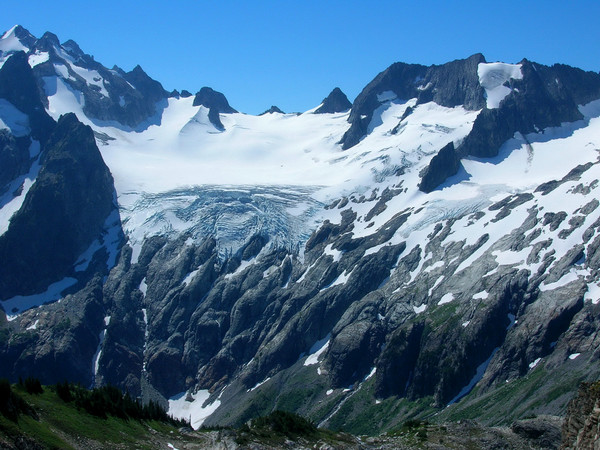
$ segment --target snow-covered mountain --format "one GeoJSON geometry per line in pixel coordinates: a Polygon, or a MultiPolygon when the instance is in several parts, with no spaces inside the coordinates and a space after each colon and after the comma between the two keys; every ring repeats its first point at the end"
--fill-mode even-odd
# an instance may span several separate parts
{"type": "Polygon", "coordinates": [[[192,418],[192,425],[237,423],[275,408],[297,411],[324,425],[364,432],[386,429],[411,416],[475,417],[488,422],[504,422],[530,414],[561,413],[580,380],[598,377],[600,289],[599,228],[600,75],[561,65],[549,67],[525,60],[517,64],[487,63],[481,54],[435,67],[396,63],[372,79],[351,105],[339,88],[303,114],[286,114],[274,107],[259,117],[237,112],[222,94],[205,87],[196,94],[167,92],[138,67],[130,72],[102,66],[70,40],[62,44],[49,32],[39,40],[17,25],[0,38],[0,254],[0,295],[7,320],[0,316],[1,375],[13,378],[34,374],[49,382],[70,378],[87,384],[114,383],[141,397],[162,399],[178,417],[192,418]]]}

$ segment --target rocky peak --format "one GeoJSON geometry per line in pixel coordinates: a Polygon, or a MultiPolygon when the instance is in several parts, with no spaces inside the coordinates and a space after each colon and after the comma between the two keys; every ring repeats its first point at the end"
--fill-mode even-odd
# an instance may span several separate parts
{"type": "Polygon", "coordinates": [[[167,97],[168,93],[163,88],[160,82],[157,81],[148,76],[146,72],[137,64],[134,69],[124,75],[125,80],[132,84],[135,88],[139,90],[143,97],[154,102],[167,97]]]}
{"type": "Polygon", "coordinates": [[[209,109],[208,117],[210,121],[216,128],[220,130],[224,129],[223,125],[220,120],[219,115],[221,113],[237,113],[237,111],[230,106],[225,96],[220,92],[216,91],[209,87],[203,87],[196,95],[193,102],[193,106],[203,106],[209,109]]]}
{"type": "Polygon", "coordinates": [[[209,87],[203,87],[196,95],[193,102],[193,106],[203,106],[210,109],[215,108],[221,113],[236,113],[237,111],[230,106],[225,96],[220,92],[216,91],[209,87]]]}
{"type": "Polygon", "coordinates": [[[41,168],[35,183],[28,192],[22,206],[11,219],[9,228],[0,238],[0,298],[5,299],[18,294],[30,294],[43,291],[47,286],[63,278],[79,257],[102,232],[107,218],[116,206],[113,204],[114,192],[113,179],[98,150],[91,128],[80,123],[72,112],[61,117],[46,144],[40,159],[41,168]]]}
{"type": "Polygon", "coordinates": [[[58,37],[54,34],[50,32],[45,32],[43,36],[36,42],[36,49],[43,51],[53,51],[54,48],[60,48],[60,43],[58,37]]]}
{"type": "Polygon", "coordinates": [[[69,39],[70,40],[68,40],[62,44],[62,47],[70,54],[76,58],[79,58],[84,56],[85,54],[81,49],[78,44],[74,41],[69,39]]]}
{"type": "Polygon", "coordinates": [[[352,107],[352,103],[348,100],[347,96],[343,93],[339,87],[335,87],[331,92],[322,102],[321,106],[315,111],[315,114],[334,113],[347,111],[352,107]]]}
{"type": "Polygon", "coordinates": [[[31,48],[35,43],[37,39],[26,29],[20,25],[15,25],[14,27],[7,31],[3,34],[1,39],[7,39],[13,36],[23,45],[28,48],[31,48]]]}
{"type": "Polygon", "coordinates": [[[395,99],[405,101],[416,97],[418,105],[432,101],[442,106],[451,107],[462,105],[467,109],[474,110],[482,108],[485,104],[484,89],[480,86],[477,72],[478,64],[486,61],[482,54],[476,54],[466,59],[453,61],[442,65],[425,66],[416,64],[394,63],[367,85],[355,100],[348,120],[351,124],[350,128],[344,135],[340,142],[345,150],[357,144],[366,134],[374,112],[382,103],[395,99]]]}
{"type": "Polygon", "coordinates": [[[33,137],[42,141],[46,138],[53,126],[53,121],[47,114],[41,100],[42,94],[39,89],[31,68],[29,65],[27,56],[22,50],[13,54],[4,64],[0,69],[0,97],[7,100],[20,111],[28,115],[33,137]]]}
{"type": "Polygon", "coordinates": [[[276,113],[285,114],[281,109],[274,105],[272,105],[269,109],[260,114],[261,116],[267,114],[276,113]]]}

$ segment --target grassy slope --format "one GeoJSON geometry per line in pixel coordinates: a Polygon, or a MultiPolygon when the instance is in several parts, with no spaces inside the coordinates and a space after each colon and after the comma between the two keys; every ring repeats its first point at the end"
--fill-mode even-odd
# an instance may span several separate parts
{"type": "Polygon", "coordinates": [[[153,448],[163,439],[157,436],[171,437],[173,432],[174,443],[179,435],[177,428],[158,422],[140,422],[133,420],[126,420],[110,417],[103,419],[93,416],[82,410],[77,410],[72,403],[66,404],[56,394],[47,387],[42,395],[31,395],[16,387],[12,388],[28,403],[33,406],[39,416],[39,420],[22,414],[16,423],[11,421],[0,415],[0,435],[9,441],[13,441],[17,436],[22,435],[30,437],[43,446],[49,448],[78,448],[85,447],[92,448],[102,446],[124,447],[153,448]]]}

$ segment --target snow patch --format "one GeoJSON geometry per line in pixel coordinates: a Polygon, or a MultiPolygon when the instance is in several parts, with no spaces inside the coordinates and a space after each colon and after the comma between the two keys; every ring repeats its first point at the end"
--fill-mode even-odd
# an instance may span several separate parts
{"type": "Polygon", "coordinates": [[[541,358],[538,358],[529,364],[529,368],[532,369],[533,369],[538,365],[541,360],[541,358]]]}
{"type": "Polygon", "coordinates": [[[454,300],[454,296],[453,293],[447,293],[442,297],[438,303],[438,306],[448,303],[452,302],[454,300]]]}
{"type": "Polygon", "coordinates": [[[59,300],[62,296],[63,291],[77,283],[75,278],[67,277],[50,285],[45,292],[26,296],[18,295],[7,300],[0,302],[0,306],[3,308],[7,315],[7,319],[11,321],[18,317],[19,314],[26,310],[59,300]]]}
{"type": "Polygon", "coordinates": [[[520,64],[492,63],[480,63],[478,66],[478,73],[480,85],[485,89],[486,95],[487,108],[491,109],[498,108],[502,100],[512,92],[511,88],[503,85],[511,79],[522,79],[523,77],[520,64]]]}
{"type": "Polygon", "coordinates": [[[195,430],[199,429],[205,420],[220,406],[221,402],[217,399],[211,403],[203,406],[210,396],[209,390],[200,390],[193,394],[183,392],[170,398],[168,401],[169,406],[168,413],[175,418],[185,420],[189,420],[192,427],[195,430]]]}
{"type": "Polygon", "coordinates": [[[33,330],[37,329],[37,326],[39,322],[39,319],[37,319],[34,323],[26,328],[26,330],[33,330]]]}
{"type": "Polygon", "coordinates": [[[413,311],[414,309],[415,314],[419,314],[423,312],[427,309],[427,305],[426,304],[422,304],[418,306],[413,306],[413,311]]]}
{"type": "Polygon", "coordinates": [[[580,356],[581,353],[572,353],[574,354],[570,354],[568,358],[571,360],[573,360],[580,356]]]}
{"type": "Polygon", "coordinates": [[[331,336],[331,333],[330,333],[322,339],[318,341],[311,347],[309,351],[309,355],[305,361],[304,366],[314,365],[319,363],[319,358],[328,348],[331,336]]]}
{"type": "Polygon", "coordinates": [[[30,134],[29,117],[18,109],[11,103],[4,99],[0,99],[0,128],[9,129],[15,137],[22,137],[30,134]]]}

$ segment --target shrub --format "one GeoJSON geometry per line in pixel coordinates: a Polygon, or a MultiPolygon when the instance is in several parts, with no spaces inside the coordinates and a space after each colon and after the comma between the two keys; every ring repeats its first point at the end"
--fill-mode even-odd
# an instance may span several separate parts
{"type": "Polygon", "coordinates": [[[24,382],[24,386],[26,391],[30,394],[41,394],[44,392],[41,383],[39,379],[32,377],[27,377],[24,382]]]}

